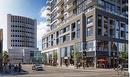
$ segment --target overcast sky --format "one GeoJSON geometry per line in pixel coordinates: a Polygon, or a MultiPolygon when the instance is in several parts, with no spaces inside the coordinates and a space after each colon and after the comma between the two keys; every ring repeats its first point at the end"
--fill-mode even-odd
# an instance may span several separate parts
{"type": "Polygon", "coordinates": [[[45,11],[46,5],[46,0],[0,0],[0,28],[3,28],[3,38],[4,36],[3,40],[4,38],[3,43],[3,50],[7,50],[7,27],[6,29],[7,25],[7,14],[17,15],[22,16],[24,16],[32,18],[37,19],[37,45],[40,50],[41,50],[41,37],[42,37],[45,32],[46,34],[46,32],[48,28],[46,25],[46,20],[45,22],[46,14],[46,9],[45,11]]]}

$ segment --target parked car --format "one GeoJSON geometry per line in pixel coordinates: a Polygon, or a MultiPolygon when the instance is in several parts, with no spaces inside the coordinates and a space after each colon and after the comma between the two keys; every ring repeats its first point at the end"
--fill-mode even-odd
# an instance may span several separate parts
{"type": "Polygon", "coordinates": [[[42,70],[43,70],[42,64],[33,64],[32,69],[33,70],[37,70],[35,71],[42,70]]]}

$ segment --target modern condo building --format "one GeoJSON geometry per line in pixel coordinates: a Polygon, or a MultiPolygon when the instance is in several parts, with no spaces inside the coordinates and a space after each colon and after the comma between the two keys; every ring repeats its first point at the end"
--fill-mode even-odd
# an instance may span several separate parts
{"type": "Polygon", "coordinates": [[[30,52],[33,51],[37,50],[37,23],[35,19],[27,18],[28,17],[19,16],[8,14],[7,17],[7,46],[9,54],[10,62],[13,63],[30,63],[31,61],[31,59],[30,52]]]}
{"type": "Polygon", "coordinates": [[[48,3],[47,10],[51,11],[47,14],[49,16],[47,20],[47,21],[51,22],[46,26],[50,26],[50,31],[42,37],[42,47],[43,51],[41,51],[47,55],[46,59],[46,63],[51,64],[53,63],[54,52],[58,53],[57,54],[57,58],[56,62],[60,65],[69,64],[73,63],[73,58],[72,54],[76,46],[79,52],[80,52],[81,58],[83,58],[87,64],[87,66],[98,67],[102,66],[105,67],[112,66],[118,63],[119,63],[119,52],[126,51],[128,52],[128,0],[47,0],[47,5],[48,3]]]}

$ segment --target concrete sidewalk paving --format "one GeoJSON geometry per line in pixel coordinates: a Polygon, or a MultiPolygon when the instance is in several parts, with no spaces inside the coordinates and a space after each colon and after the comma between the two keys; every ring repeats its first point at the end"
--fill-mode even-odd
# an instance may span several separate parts
{"type": "Polygon", "coordinates": [[[112,71],[116,71],[112,69],[104,69],[91,67],[86,67],[84,70],[83,67],[81,67],[77,69],[76,67],[72,66],[67,66],[69,67],[63,66],[53,66],[43,65],[46,67],[56,68],[63,69],[75,70],[84,71],[97,71],[95,72],[100,71],[98,72],[105,71],[107,72],[112,71]]]}
{"type": "Polygon", "coordinates": [[[44,67],[54,68],[63,69],[71,70],[75,71],[76,70],[76,71],[89,72],[107,72],[105,73],[110,72],[114,72],[118,74],[123,76],[124,77],[128,77],[129,76],[129,72],[127,71],[121,71],[123,72],[120,71],[118,72],[113,69],[104,69],[98,68],[88,67],[87,66],[84,70],[83,67],[78,68],[80,69],[75,69],[77,68],[73,66],[67,66],[69,67],[64,66],[60,67],[62,66],[54,66],[44,65],[44,67]]]}

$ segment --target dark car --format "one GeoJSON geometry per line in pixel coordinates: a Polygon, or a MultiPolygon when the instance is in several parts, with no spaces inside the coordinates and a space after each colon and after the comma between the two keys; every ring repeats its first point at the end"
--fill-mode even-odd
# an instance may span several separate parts
{"type": "Polygon", "coordinates": [[[37,70],[35,71],[42,70],[43,70],[42,64],[33,64],[32,69],[33,70],[37,70]]]}

